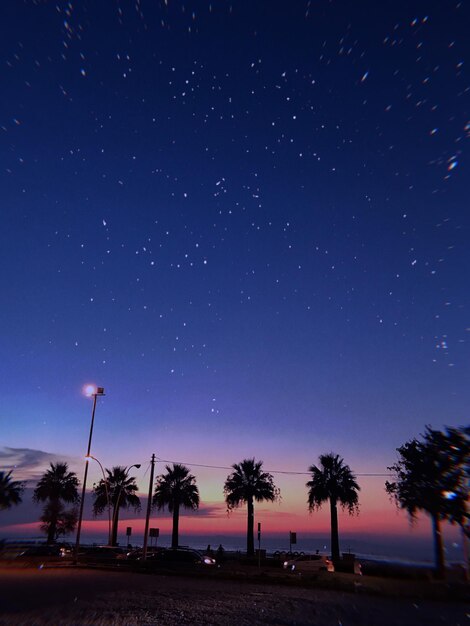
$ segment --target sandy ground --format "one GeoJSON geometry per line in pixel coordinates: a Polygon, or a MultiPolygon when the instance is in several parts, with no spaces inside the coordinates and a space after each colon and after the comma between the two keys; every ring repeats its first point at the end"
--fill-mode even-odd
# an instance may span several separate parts
{"type": "Polygon", "coordinates": [[[425,625],[470,626],[470,606],[462,603],[438,602],[388,598],[336,591],[308,589],[278,585],[227,581],[193,577],[153,575],[123,572],[67,569],[0,569],[0,625],[4,626],[49,624],[57,626],[82,625],[156,625],[160,626],[199,625],[247,626],[256,625],[363,626],[392,626],[425,625]]]}

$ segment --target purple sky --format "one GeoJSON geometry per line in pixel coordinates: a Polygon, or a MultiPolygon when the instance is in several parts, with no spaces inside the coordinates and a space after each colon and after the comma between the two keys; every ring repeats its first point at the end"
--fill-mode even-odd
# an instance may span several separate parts
{"type": "MultiPolygon", "coordinates": [[[[462,2],[432,3],[394,1],[236,2],[116,1],[64,3],[4,0],[1,9],[0,181],[2,190],[0,241],[1,318],[0,413],[3,446],[33,451],[20,472],[43,471],[51,458],[66,458],[81,477],[92,405],[80,393],[87,381],[105,386],[107,396],[98,403],[92,452],[105,466],[143,463],[138,479],[145,492],[149,457],[226,466],[250,456],[263,459],[268,469],[305,472],[322,452],[337,451],[357,473],[383,473],[395,459],[395,448],[425,428],[468,424],[469,386],[470,275],[468,142],[470,133],[469,6],[462,2]]],[[[395,514],[383,490],[383,478],[362,478],[363,513],[373,519],[395,514]]],[[[222,502],[221,487],[227,472],[193,467],[205,501],[222,502]]],[[[295,481],[280,474],[286,508],[306,516],[305,475],[295,481]]],[[[16,457],[5,449],[0,456],[1,467],[14,467],[16,457]]]]}

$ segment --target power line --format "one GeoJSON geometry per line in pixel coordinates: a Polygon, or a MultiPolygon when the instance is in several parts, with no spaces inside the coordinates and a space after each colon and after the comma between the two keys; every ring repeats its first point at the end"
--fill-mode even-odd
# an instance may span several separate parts
{"type": "MultiPolygon", "coordinates": [[[[163,459],[157,457],[157,462],[168,463],[180,464],[192,466],[212,469],[216,469],[233,470],[233,466],[221,466],[205,464],[186,462],[188,461],[179,461],[163,459]]],[[[305,475],[309,476],[312,474],[309,472],[295,471],[277,470],[273,470],[267,469],[265,471],[275,474],[294,475],[305,475]]],[[[368,477],[385,477],[394,476],[390,473],[353,473],[357,476],[368,477]]]]}

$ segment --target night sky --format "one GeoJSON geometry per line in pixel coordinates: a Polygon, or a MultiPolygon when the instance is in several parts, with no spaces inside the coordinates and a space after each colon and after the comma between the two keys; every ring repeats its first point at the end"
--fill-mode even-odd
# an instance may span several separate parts
{"type": "MultiPolygon", "coordinates": [[[[464,2],[306,0],[278,1],[81,0],[76,2],[3,0],[1,4],[0,201],[1,352],[0,373],[1,467],[41,473],[51,458],[67,459],[81,478],[92,404],[80,393],[85,382],[105,386],[106,397],[98,402],[92,452],[105,465],[143,463],[137,479],[146,492],[150,456],[186,462],[198,478],[202,500],[223,507],[222,484],[228,472],[199,468],[190,463],[228,466],[252,455],[264,460],[266,468],[304,472],[324,452],[338,452],[357,473],[383,473],[395,460],[395,448],[425,429],[469,423],[470,325],[469,169],[470,105],[470,5],[464,2]]],[[[274,475],[284,494],[281,505],[266,505],[266,524],[316,525],[307,512],[305,476],[274,475]]],[[[360,526],[382,515],[407,528],[405,515],[397,516],[384,491],[384,477],[362,479],[360,526]]]]}

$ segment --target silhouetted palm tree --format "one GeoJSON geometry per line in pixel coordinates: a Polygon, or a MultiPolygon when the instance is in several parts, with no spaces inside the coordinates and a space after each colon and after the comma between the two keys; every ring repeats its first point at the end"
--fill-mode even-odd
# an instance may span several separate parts
{"type": "Polygon", "coordinates": [[[395,474],[394,482],[386,481],[386,490],[395,501],[398,507],[406,510],[411,520],[415,519],[417,512],[421,510],[431,517],[434,543],[436,575],[442,579],[445,575],[445,561],[441,530],[441,522],[446,520],[453,524],[459,524],[465,532],[465,525],[468,521],[468,487],[470,460],[470,428],[448,428],[443,432],[427,427],[422,440],[412,439],[397,449],[399,456],[398,462],[387,468],[395,474]]]}
{"type": "Polygon", "coordinates": [[[24,489],[24,485],[21,481],[13,481],[11,477],[12,471],[6,472],[0,471],[0,510],[8,509],[15,505],[20,504],[22,500],[21,495],[24,489]]]}
{"type": "Polygon", "coordinates": [[[49,468],[39,481],[33,495],[33,500],[37,502],[46,502],[42,519],[43,523],[41,527],[47,534],[47,543],[51,543],[55,541],[58,535],[58,531],[62,526],[62,517],[65,516],[73,515],[73,511],[65,511],[62,503],[75,503],[79,501],[78,489],[79,482],[74,472],[69,472],[67,463],[59,463],[55,464],[51,463],[49,468]]]}
{"type": "Polygon", "coordinates": [[[76,508],[66,510],[63,504],[60,501],[48,502],[44,508],[43,514],[40,519],[41,523],[41,530],[48,534],[52,523],[55,524],[55,535],[54,539],[68,534],[74,531],[76,525],[78,520],[78,512],[76,508]]]}
{"type": "Polygon", "coordinates": [[[180,507],[192,510],[196,510],[199,506],[200,499],[195,477],[189,473],[190,471],[186,466],[174,463],[173,467],[166,465],[166,473],[160,475],[156,478],[154,495],[153,496],[153,505],[160,510],[167,507],[170,513],[173,513],[172,548],[178,548],[179,518],[180,507]]]}
{"type": "Polygon", "coordinates": [[[320,467],[313,465],[308,469],[312,474],[312,479],[306,483],[308,490],[308,500],[309,510],[320,509],[325,502],[330,501],[331,529],[331,548],[333,561],[337,562],[340,558],[337,508],[338,503],[351,514],[358,512],[358,492],[360,488],[349,466],[344,464],[344,460],[338,455],[332,453],[319,456],[320,467]]]}
{"type": "Polygon", "coordinates": [[[138,487],[135,481],[135,477],[129,477],[127,473],[127,467],[115,466],[112,470],[106,469],[107,477],[106,483],[103,478],[94,488],[94,499],[93,508],[95,516],[101,514],[108,506],[108,493],[109,495],[109,500],[113,509],[111,541],[111,545],[117,545],[117,540],[119,516],[119,512],[121,508],[132,508],[136,511],[139,511],[141,507],[140,499],[136,494],[138,487]]]}
{"type": "Polygon", "coordinates": [[[247,504],[248,513],[247,524],[247,556],[254,556],[254,501],[274,501],[279,497],[280,493],[279,489],[275,487],[273,480],[273,476],[269,473],[262,471],[262,461],[257,462],[253,459],[245,459],[241,463],[232,465],[234,471],[227,478],[224,485],[224,493],[227,506],[229,511],[245,503],[247,504]]]}

